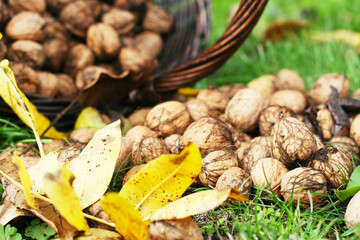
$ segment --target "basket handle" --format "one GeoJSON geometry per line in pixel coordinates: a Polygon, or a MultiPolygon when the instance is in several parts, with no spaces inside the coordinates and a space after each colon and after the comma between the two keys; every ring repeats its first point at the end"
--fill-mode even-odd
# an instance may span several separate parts
{"type": "Polygon", "coordinates": [[[269,0],[242,0],[238,9],[235,15],[232,19],[229,25],[221,37],[211,46],[204,52],[200,54],[195,58],[182,65],[181,65],[162,75],[155,77],[151,83],[142,88],[138,89],[130,95],[130,98],[140,100],[140,102],[153,101],[160,101],[167,92],[171,92],[203,78],[214,72],[219,68],[231,57],[247,38],[260,17],[268,1],[269,0]]]}

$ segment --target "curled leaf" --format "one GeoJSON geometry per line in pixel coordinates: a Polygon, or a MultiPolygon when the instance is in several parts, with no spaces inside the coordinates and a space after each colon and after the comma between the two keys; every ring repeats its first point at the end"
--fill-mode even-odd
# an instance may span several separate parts
{"type": "Polygon", "coordinates": [[[44,191],[52,201],[55,207],[66,220],[72,225],[81,231],[88,231],[89,227],[85,219],[82,214],[82,211],[79,198],[73,190],[71,184],[74,178],[73,174],[67,168],[65,164],[61,170],[56,173],[57,174],[48,173],[45,175],[44,184],[44,191]]]}
{"type": "Polygon", "coordinates": [[[200,172],[201,170],[201,156],[198,148],[191,142],[179,155],[163,155],[154,160],[151,161],[128,181],[123,187],[119,193],[119,195],[123,197],[133,204],[133,205],[140,213],[142,217],[146,217],[166,205],[180,198],[180,197],[193,182],[200,172]]]}
{"type": "Polygon", "coordinates": [[[99,112],[96,108],[91,107],[87,107],[82,110],[77,119],[75,125],[75,129],[84,128],[92,128],[90,129],[98,130],[106,126],[106,125],[103,121],[99,112]]]}
{"type": "Polygon", "coordinates": [[[115,224],[115,229],[122,235],[127,239],[136,239],[140,240],[143,239],[147,239],[148,231],[148,226],[143,222],[141,217],[138,211],[136,211],[130,202],[116,193],[108,193],[101,201],[101,207],[110,218],[115,224]]]}

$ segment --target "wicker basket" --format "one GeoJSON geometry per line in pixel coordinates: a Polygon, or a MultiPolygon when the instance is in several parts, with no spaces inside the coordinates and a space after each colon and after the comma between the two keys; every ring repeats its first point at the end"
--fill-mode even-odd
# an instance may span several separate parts
{"type": "MultiPolygon", "coordinates": [[[[242,0],[238,10],[221,38],[206,50],[209,38],[211,18],[211,0],[154,0],[155,4],[162,6],[174,17],[174,27],[172,32],[166,37],[163,51],[159,59],[159,67],[153,76],[148,79],[147,83],[140,87],[136,86],[137,87],[128,93],[130,100],[139,104],[144,103],[154,103],[163,99],[163,96],[191,83],[195,82],[212,73],[225,63],[246,39],[257,22],[265,7],[267,0],[242,0]]],[[[54,99],[35,94],[26,93],[31,102],[35,104],[40,112],[52,119],[60,112],[68,106],[73,99],[54,99]]],[[[66,119],[73,121],[73,115],[77,113],[82,109],[80,105],[77,101],[66,113],[61,121],[65,124],[66,119]]],[[[12,112],[2,103],[0,103],[0,111],[5,112],[12,112]]]]}

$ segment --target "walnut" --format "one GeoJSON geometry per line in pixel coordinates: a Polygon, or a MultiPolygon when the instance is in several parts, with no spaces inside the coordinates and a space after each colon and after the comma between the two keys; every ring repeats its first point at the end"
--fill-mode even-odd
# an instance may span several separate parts
{"type": "Polygon", "coordinates": [[[76,36],[79,37],[83,38],[87,35],[86,34],[88,28],[95,23],[95,17],[91,8],[85,1],[75,1],[68,4],[61,10],[60,15],[60,19],[63,21],[66,28],[67,29],[76,36]]]}
{"type": "Polygon", "coordinates": [[[232,167],[238,167],[238,162],[236,156],[233,152],[228,151],[218,150],[219,151],[210,152],[202,161],[202,166],[201,171],[199,175],[199,178],[203,186],[215,186],[218,179],[225,171],[226,170],[232,167]]]}
{"type": "Polygon", "coordinates": [[[360,146],[360,114],[357,114],[351,124],[350,131],[350,137],[355,141],[358,146],[360,146]]]}
{"type": "Polygon", "coordinates": [[[280,196],[281,185],[281,181],[283,177],[288,171],[285,165],[278,160],[273,158],[264,158],[257,161],[251,171],[251,179],[253,180],[253,184],[260,187],[263,187],[268,190],[271,190],[275,195],[280,196]]]}
{"type": "Polygon", "coordinates": [[[226,107],[230,99],[226,94],[217,89],[203,89],[205,90],[201,90],[197,96],[197,99],[204,101],[209,107],[210,112],[211,111],[217,111],[221,113],[224,113],[226,107]]]}
{"type": "Polygon", "coordinates": [[[121,45],[120,39],[119,39],[118,35],[113,27],[109,25],[102,23],[98,23],[90,26],[87,32],[86,39],[87,44],[93,51],[97,59],[104,60],[114,58],[118,55],[121,45]]]}
{"type": "Polygon", "coordinates": [[[155,240],[175,240],[173,239],[181,240],[185,240],[189,239],[196,240],[202,240],[203,238],[201,231],[196,223],[191,217],[187,217],[187,218],[172,220],[160,221],[156,221],[151,223],[149,229],[149,234],[148,239],[155,240]]]}
{"type": "Polygon", "coordinates": [[[349,229],[354,227],[355,226],[360,224],[360,216],[359,211],[360,205],[359,207],[360,199],[360,191],[354,195],[348,204],[345,214],[345,223],[346,225],[349,229]]]}
{"type": "Polygon", "coordinates": [[[171,154],[178,154],[183,150],[185,146],[182,143],[181,139],[181,135],[177,134],[172,134],[164,139],[165,143],[169,150],[171,154]]]}
{"type": "Polygon", "coordinates": [[[337,90],[340,98],[345,98],[348,96],[350,88],[350,84],[349,79],[345,76],[334,73],[330,73],[322,76],[316,81],[314,86],[308,93],[308,99],[310,104],[315,104],[326,103],[331,93],[331,86],[335,87],[337,90]]]}
{"type": "Polygon", "coordinates": [[[17,40],[25,40],[42,41],[44,37],[44,33],[43,29],[46,25],[46,21],[38,13],[25,11],[19,13],[12,17],[12,18],[7,25],[5,30],[6,36],[12,39],[17,40]]]}
{"type": "Polygon", "coordinates": [[[43,148],[45,153],[46,154],[53,151],[58,152],[63,148],[66,144],[65,140],[61,139],[55,139],[50,142],[47,142],[43,144],[43,148]]]}
{"type": "Polygon", "coordinates": [[[176,101],[168,101],[157,105],[150,110],[146,117],[145,124],[147,126],[155,132],[160,136],[165,137],[175,133],[182,133],[185,129],[190,123],[190,115],[186,108],[184,104],[176,101]]]}
{"type": "Polygon", "coordinates": [[[346,153],[349,153],[356,156],[359,154],[359,148],[354,140],[348,137],[344,137],[336,136],[338,137],[334,137],[328,142],[332,145],[342,150],[346,153]]]}
{"type": "Polygon", "coordinates": [[[209,108],[207,104],[203,101],[199,99],[191,98],[187,100],[185,103],[185,105],[192,119],[192,120],[196,121],[203,117],[209,116],[209,108]]]}
{"type": "Polygon", "coordinates": [[[67,146],[63,147],[59,153],[58,158],[59,168],[61,168],[65,163],[69,162],[78,156],[82,150],[85,146],[80,144],[81,145],[77,145],[67,146]]]}
{"type": "Polygon", "coordinates": [[[200,150],[201,154],[203,157],[212,152],[218,150],[225,150],[233,148],[233,144],[231,131],[225,123],[215,118],[209,117],[204,117],[190,124],[183,134],[182,141],[185,146],[192,141],[200,150]]]}
{"type": "Polygon", "coordinates": [[[9,5],[14,12],[16,13],[24,11],[29,11],[33,12],[44,13],[46,10],[46,0],[8,0],[9,4],[9,5]]]}
{"type": "Polygon", "coordinates": [[[102,15],[102,22],[111,26],[114,28],[118,35],[127,34],[133,31],[136,24],[136,18],[134,14],[132,12],[115,8],[114,8],[102,15]]]}
{"type": "Polygon", "coordinates": [[[304,112],[306,105],[306,98],[304,94],[303,93],[296,90],[279,90],[272,95],[270,99],[270,104],[272,105],[276,105],[285,106],[289,108],[297,114],[302,113],[304,112]]]}
{"type": "Polygon", "coordinates": [[[271,147],[270,147],[266,145],[255,143],[251,143],[251,144],[245,155],[244,155],[242,159],[239,158],[239,151],[237,151],[238,156],[239,166],[246,171],[250,173],[256,164],[260,159],[267,158],[271,156],[271,147]]]}
{"type": "MultiPolygon", "coordinates": [[[[235,128],[230,122],[226,120],[227,121],[222,121],[225,122],[231,131],[232,135],[232,140],[234,144],[235,148],[239,148],[242,144],[244,142],[249,142],[251,139],[251,137],[239,129],[235,128]]],[[[220,117],[219,118],[220,120],[220,117]]]]}
{"type": "Polygon", "coordinates": [[[331,112],[326,108],[322,109],[321,109],[317,112],[317,116],[316,119],[321,130],[322,134],[324,140],[328,140],[331,139],[334,134],[335,124],[333,120],[331,112]]]}
{"type": "Polygon", "coordinates": [[[42,68],[45,62],[46,58],[45,52],[43,46],[36,42],[29,40],[18,40],[13,43],[10,47],[8,53],[9,60],[11,60],[17,62],[23,62],[30,67],[39,69],[42,68]]]}
{"type": "Polygon", "coordinates": [[[52,16],[53,15],[48,14],[44,14],[43,16],[44,20],[45,18],[46,24],[43,30],[44,31],[45,39],[45,40],[50,39],[59,39],[63,41],[65,45],[66,44],[67,44],[70,38],[70,33],[66,30],[65,26],[52,16]]]}
{"type": "Polygon", "coordinates": [[[283,90],[287,89],[300,91],[301,92],[305,92],[306,88],[303,80],[299,75],[298,73],[292,70],[286,69],[281,69],[276,75],[275,81],[274,82],[275,88],[279,90],[283,90]]]}
{"type": "Polygon", "coordinates": [[[261,112],[259,119],[259,127],[261,135],[265,136],[269,136],[271,135],[271,131],[274,125],[278,120],[279,122],[279,114],[282,114],[282,116],[287,117],[294,117],[295,113],[289,108],[284,106],[274,105],[270,105],[261,112]]]}
{"type": "MultiPolygon", "coordinates": [[[[107,222],[112,223],[111,219],[110,218],[102,209],[100,200],[98,200],[87,208],[87,211],[93,216],[101,219],[107,222]]],[[[104,223],[94,222],[95,226],[91,226],[94,227],[104,229],[112,230],[112,228],[107,225],[103,224],[104,223]]]]}
{"type": "Polygon", "coordinates": [[[50,10],[51,10],[56,13],[59,13],[65,6],[71,2],[73,1],[71,0],[47,0],[47,4],[50,10]]]}
{"type": "Polygon", "coordinates": [[[10,68],[11,68],[15,76],[17,84],[21,90],[29,92],[36,93],[38,90],[39,80],[36,71],[29,67],[23,63],[17,63],[11,62],[10,64],[10,68]]]}
{"type": "Polygon", "coordinates": [[[76,87],[80,90],[87,86],[89,84],[90,84],[98,78],[101,73],[108,73],[108,72],[105,68],[98,66],[94,66],[88,66],[83,69],[77,73],[76,77],[75,82],[76,87]]]}
{"type": "Polygon", "coordinates": [[[135,110],[129,117],[128,115],[128,119],[134,126],[139,125],[143,125],[145,124],[145,120],[148,113],[151,109],[152,108],[142,108],[135,110]]]}
{"type": "Polygon", "coordinates": [[[241,193],[245,195],[249,195],[251,192],[252,181],[249,174],[245,172],[245,171],[238,167],[231,167],[224,171],[224,172],[218,179],[216,185],[216,189],[222,191],[222,190],[226,190],[230,188],[235,188],[241,193]]]}
{"type": "Polygon", "coordinates": [[[64,72],[71,76],[71,77],[75,78],[76,74],[82,69],[88,66],[93,65],[95,61],[95,57],[93,53],[90,48],[86,45],[81,43],[77,43],[79,44],[76,44],[70,48],[64,63],[64,72]]]}
{"type": "Polygon", "coordinates": [[[120,41],[121,41],[121,45],[124,47],[127,47],[136,48],[135,38],[132,36],[121,36],[120,41]]]}
{"type": "Polygon", "coordinates": [[[159,34],[155,32],[147,31],[145,31],[141,33],[136,35],[135,39],[135,43],[137,46],[141,45],[148,49],[153,57],[157,57],[161,52],[163,48],[163,40],[160,34],[159,34]]]}
{"type": "Polygon", "coordinates": [[[136,150],[133,151],[132,158],[133,164],[137,164],[141,162],[145,159],[146,163],[150,161],[155,159],[161,155],[169,154],[169,150],[165,143],[162,139],[155,137],[144,137],[140,142],[136,150]]]}
{"type": "Polygon", "coordinates": [[[75,130],[74,130],[70,135],[69,139],[75,142],[83,143],[86,144],[90,142],[90,141],[93,137],[95,133],[95,130],[88,128],[79,128],[75,130]]]}
{"type": "Polygon", "coordinates": [[[39,89],[38,91],[41,95],[53,98],[54,97],[57,95],[59,87],[59,82],[57,76],[54,74],[49,72],[45,72],[39,71],[36,73],[39,81],[39,89]]]}
{"type": "Polygon", "coordinates": [[[123,181],[122,185],[125,185],[128,180],[138,172],[144,167],[147,165],[145,164],[138,164],[140,165],[133,166],[125,175],[123,179],[123,181]]]}
{"type": "Polygon", "coordinates": [[[121,148],[115,167],[115,171],[128,167],[128,166],[130,163],[131,158],[130,154],[132,153],[132,146],[133,144],[129,138],[125,137],[121,137],[121,148]]]}
{"type": "Polygon", "coordinates": [[[57,79],[58,77],[58,82],[59,86],[58,93],[57,97],[62,98],[68,99],[72,99],[76,97],[77,93],[77,89],[75,85],[74,81],[69,75],[65,74],[56,74],[57,79]]]}
{"type": "Polygon", "coordinates": [[[313,134],[313,136],[315,140],[317,148],[318,151],[320,149],[326,146],[324,144],[323,142],[319,136],[315,134],[313,134]]]}
{"type": "Polygon", "coordinates": [[[252,145],[250,142],[242,142],[240,146],[239,146],[235,152],[236,155],[238,160],[238,164],[240,167],[243,160],[248,153],[248,152],[250,149],[252,145]]]}
{"type": "Polygon", "coordinates": [[[152,63],[153,58],[152,57],[150,51],[145,48],[131,47],[125,47],[121,49],[119,54],[118,59],[123,70],[129,70],[135,73],[139,73],[149,68],[152,63]]]}
{"type": "Polygon", "coordinates": [[[317,145],[312,133],[304,124],[295,118],[291,117],[286,117],[288,118],[283,118],[274,125],[271,136],[272,136],[272,156],[280,161],[288,167],[292,167],[299,163],[305,162],[317,149],[317,145]]]}
{"type": "Polygon", "coordinates": [[[344,152],[337,148],[332,146],[327,146],[317,151],[316,151],[309,161],[308,166],[323,173],[329,184],[331,188],[337,189],[341,187],[344,188],[349,179],[352,172],[351,161],[349,157],[344,152]]]}
{"type": "Polygon", "coordinates": [[[253,130],[257,127],[260,114],[266,106],[266,102],[264,97],[261,93],[255,90],[247,88],[239,90],[229,102],[225,110],[225,114],[228,120],[237,128],[245,132],[253,130]]]}
{"type": "Polygon", "coordinates": [[[135,151],[138,145],[143,138],[148,137],[156,137],[157,135],[156,133],[147,127],[145,126],[136,126],[128,130],[128,131],[125,136],[131,140],[133,144],[133,151],[135,151]]]}
{"type": "Polygon", "coordinates": [[[143,28],[146,30],[152,31],[160,33],[167,33],[171,30],[173,23],[173,19],[172,17],[166,10],[159,6],[148,3],[147,8],[143,21],[143,28]]]}
{"type": "Polygon", "coordinates": [[[256,137],[252,139],[251,139],[250,143],[253,144],[258,144],[263,145],[269,148],[272,148],[272,137],[270,136],[260,136],[256,137]]]}
{"type": "Polygon", "coordinates": [[[6,22],[8,21],[10,17],[10,13],[9,8],[7,4],[4,0],[0,0],[0,26],[1,26],[6,22]]]}
{"type": "Polygon", "coordinates": [[[292,170],[285,174],[282,179],[281,184],[281,194],[288,203],[293,200],[295,204],[300,203],[306,206],[310,205],[310,200],[308,194],[310,190],[311,197],[313,204],[321,204],[327,197],[322,195],[327,194],[327,183],[325,178],[322,173],[314,169],[308,168],[299,167],[292,170]]]}
{"type": "Polygon", "coordinates": [[[68,51],[68,46],[64,40],[60,38],[49,38],[51,39],[47,39],[43,42],[43,46],[46,57],[46,61],[45,64],[46,68],[53,72],[57,72],[60,70],[65,59],[68,51]]]}
{"type": "Polygon", "coordinates": [[[360,99],[360,88],[359,88],[357,89],[353,92],[353,93],[351,97],[356,99],[360,99]]]}
{"type": "Polygon", "coordinates": [[[6,45],[4,42],[4,41],[0,41],[0,59],[4,59],[8,56],[7,55],[8,50],[6,45]]]}

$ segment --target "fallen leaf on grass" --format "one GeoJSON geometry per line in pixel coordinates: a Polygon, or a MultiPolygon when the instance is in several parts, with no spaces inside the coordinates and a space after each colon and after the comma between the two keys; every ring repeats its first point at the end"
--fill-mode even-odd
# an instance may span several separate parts
{"type": "MultiPolygon", "coordinates": [[[[38,143],[41,154],[42,152],[42,145],[40,141],[39,134],[43,133],[46,128],[50,125],[50,121],[43,115],[38,112],[36,108],[26,97],[18,87],[16,83],[15,77],[13,73],[9,67],[9,60],[4,60],[0,62],[0,94],[3,99],[12,109],[15,113],[27,126],[31,127],[34,133],[38,143]]],[[[51,127],[44,136],[46,137],[58,139],[65,138],[65,136],[63,133],[59,132],[53,127],[51,127]]]]}
{"type": "Polygon", "coordinates": [[[35,204],[35,199],[32,197],[31,192],[31,180],[29,175],[25,167],[25,165],[21,158],[17,156],[17,152],[15,150],[13,158],[13,163],[17,166],[18,170],[18,174],[20,178],[21,183],[23,187],[23,191],[25,195],[26,202],[28,203],[31,208],[36,209],[37,209],[37,206],[35,204]]]}
{"type": "Polygon", "coordinates": [[[335,193],[338,198],[342,201],[343,201],[353,196],[359,191],[360,191],[360,166],[357,166],[351,176],[346,189],[344,190],[335,190],[335,193]]]}
{"type": "Polygon", "coordinates": [[[116,232],[111,231],[103,229],[97,228],[90,228],[90,230],[88,231],[83,233],[75,238],[77,240],[123,240],[123,237],[119,234],[116,232]]]}
{"type": "Polygon", "coordinates": [[[127,239],[136,239],[140,240],[142,239],[146,240],[148,233],[148,225],[143,222],[141,216],[138,211],[134,209],[133,205],[127,200],[124,197],[120,196],[116,193],[108,193],[101,201],[101,207],[104,211],[110,218],[115,224],[115,229],[123,236],[127,239]]]}
{"type": "Polygon", "coordinates": [[[96,130],[98,130],[106,126],[106,125],[103,121],[99,112],[96,108],[91,107],[87,107],[83,109],[79,115],[75,123],[75,129],[84,128],[90,128],[96,130]]]}
{"type": "Polygon", "coordinates": [[[248,201],[248,198],[236,192],[232,192],[232,188],[224,191],[212,190],[207,190],[194,193],[186,196],[176,201],[171,203],[160,209],[155,212],[144,220],[149,220],[153,221],[160,220],[176,219],[180,219],[206,212],[215,208],[222,204],[228,197],[232,197],[240,201],[248,201]]]}
{"type": "Polygon", "coordinates": [[[120,120],[108,125],[102,129],[98,130],[95,134],[92,139],[80,154],[74,159],[68,163],[69,170],[74,174],[75,178],[73,185],[74,190],[79,197],[80,197],[81,207],[85,208],[100,199],[107,189],[112,177],[121,146],[121,137],[120,120]]]}
{"type": "Polygon", "coordinates": [[[303,21],[299,20],[291,21],[293,20],[289,20],[287,21],[278,21],[271,24],[267,29],[265,33],[263,38],[270,41],[274,42],[295,36],[297,34],[303,29],[309,26],[309,24],[303,21]]]}
{"type": "Polygon", "coordinates": [[[325,32],[314,32],[311,34],[311,38],[317,41],[325,42],[330,41],[335,41],[349,45],[357,48],[358,52],[360,52],[360,33],[358,32],[354,32],[347,30],[335,30],[337,31],[325,32]]]}
{"type": "Polygon", "coordinates": [[[128,200],[141,215],[144,218],[150,215],[157,210],[174,201],[180,198],[181,196],[194,181],[200,172],[201,170],[201,156],[198,148],[191,142],[179,155],[163,155],[149,162],[124,185],[119,193],[119,195],[128,200]]]}
{"type": "Polygon", "coordinates": [[[71,185],[74,178],[73,174],[67,169],[65,164],[56,174],[48,173],[45,175],[44,184],[44,191],[51,200],[52,200],[53,204],[60,213],[69,223],[75,227],[80,231],[88,231],[89,227],[85,219],[82,214],[82,209],[80,204],[80,200],[74,191],[71,185]]]}
{"type": "Polygon", "coordinates": [[[0,224],[5,225],[15,218],[22,216],[32,216],[32,214],[30,212],[17,208],[12,202],[8,201],[2,201],[2,203],[0,206],[0,224]]]}

